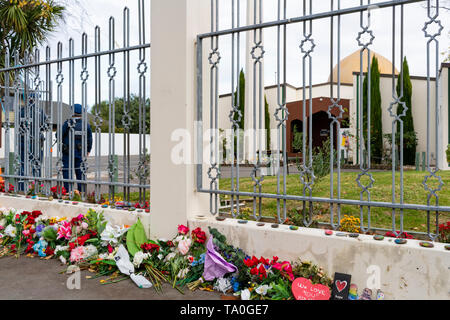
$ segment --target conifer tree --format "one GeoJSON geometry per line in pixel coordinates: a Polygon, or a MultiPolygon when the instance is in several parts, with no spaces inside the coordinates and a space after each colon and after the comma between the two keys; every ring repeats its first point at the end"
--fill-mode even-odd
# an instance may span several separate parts
{"type": "MultiPolygon", "coordinates": [[[[380,72],[379,70],[378,59],[374,56],[371,63],[370,86],[370,137],[371,157],[371,161],[375,163],[381,163],[383,152],[383,143],[382,120],[381,102],[380,83],[380,72]]],[[[368,77],[366,76],[363,83],[363,122],[364,140],[367,141],[368,105],[368,77]]]]}
{"type": "MultiPolygon", "coordinates": [[[[398,79],[396,89],[398,97],[401,97],[400,101],[404,103],[407,108],[405,115],[401,117],[403,124],[403,154],[404,164],[409,165],[414,165],[415,161],[417,142],[416,131],[415,133],[412,111],[412,84],[410,79],[409,68],[406,57],[405,57],[403,61],[401,72],[398,79]],[[401,81],[403,79],[403,92],[402,92],[401,81]]],[[[400,124],[397,122],[397,135],[396,139],[397,143],[397,148],[399,148],[400,136],[400,124]]],[[[403,114],[404,110],[403,104],[399,104],[397,107],[397,115],[403,114]]]]}

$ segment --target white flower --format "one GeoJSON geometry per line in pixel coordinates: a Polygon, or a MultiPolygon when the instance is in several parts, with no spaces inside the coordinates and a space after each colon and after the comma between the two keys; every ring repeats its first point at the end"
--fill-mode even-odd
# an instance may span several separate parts
{"type": "Polygon", "coordinates": [[[88,258],[93,256],[97,254],[98,253],[97,248],[93,245],[87,245],[89,246],[85,246],[84,254],[84,258],[88,258]]]}
{"type": "Polygon", "coordinates": [[[133,259],[133,263],[136,268],[139,268],[144,259],[148,259],[149,255],[146,253],[142,253],[144,252],[140,251],[135,254],[133,259]]]}
{"type": "Polygon", "coordinates": [[[214,288],[215,290],[220,291],[223,293],[226,293],[230,288],[231,290],[232,286],[230,280],[227,278],[218,278],[216,282],[214,288]]]}
{"type": "Polygon", "coordinates": [[[4,218],[0,220],[0,225],[1,227],[5,227],[7,222],[8,221],[4,218]]]}
{"type": "Polygon", "coordinates": [[[118,238],[122,236],[128,229],[128,228],[118,226],[112,227],[112,226],[108,224],[105,228],[103,232],[101,234],[101,240],[107,242],[111,244],[118,244],[118,238]]]}
{"type": "Polygon", "coordinates": [[[177,276],[177,278],[180,278],[181,279],[185,277],[189,271],[189,268],[187,268],[180,270],[180,271],[177,276]]]}
{"type": "Polygon", "coordinates": [[[8,237],[14,238],[16,235],[17,230],[16,229],[14,226],[10,225],[8,225],[5,230],[5,235],[10,236],[8,237]]]}
{"type": "Polygon", "coordinates": [[[2,239],[4,237],[3,234],[0,233],[0,239],[2,239]]]}
{"type": "Polygon", "coordinates": [[[64,264],[66,264],[66,262],[67,262],[65,258],[61,255],[62,256],[59,256],[60,261],[64,264]]]}
{"type": "Polygon", "coordinates": [[[267,285],[262,285],[258,287],[255,290],[255,292],[259,294],[264,296],[265,295],[266,295],[268,290],[272,288],[271,286],[267,285]]]}
{"type": "Polygon", "coordinates": [[[169,253],[165,258],[164,261],[167,261],[165,262],[172,260],[176,255],[176,253],[174,252],[169,253]]]}
{"type": "Polygon", "coordinates": [[[160,254],[157,256],[159,260],[162,260],[164,256],[162,255],[164,254],[160,254]]]}
{"type": "Polygon", "coordinates": [[[99,255],[99,258],[103,260],[107,259],[109,255],[108,253],[103,253],[99,255]]]}
{"type": "Polygon", "coordinates": [[[35,224],[38,225],[39,225],[40,222],[44,222],[48,220],[49,218],[49,217],[42,215],[38,216],[35,220],[35,224]]]}
{"type": "Polygon", "coordinates": [[[69,246],[63,246],[57,245],[54,252],[55,256],[59,251],[67,251],[69,248],[69,246]]]}
{"type": "Polygon", "coordinates": [[[251,295],[249,290],[247,289],[243,290],[241,292],[241,300],[250,300],[250,295],[251,295]]]}

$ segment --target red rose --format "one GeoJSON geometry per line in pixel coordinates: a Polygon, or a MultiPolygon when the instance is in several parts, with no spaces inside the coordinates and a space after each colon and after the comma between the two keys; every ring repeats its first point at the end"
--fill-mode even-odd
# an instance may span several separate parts
{"type": "Polygon", "coordinates": [[[109,243],[107,247],[108,253],[110,253],[110,254],[114,251],[111,245],[109,243]]]}
{"type": "Polygon", "coordinates": [[[254,275],[258,274],[258,269],[255,267],[251,269],[250,272],[253,276],[254,275]]]}
{"type": "Polygon", "coordinates": [[[47,256],[50,256],[54,254],[54,249],[53,249],[49,246],[47,247],[45,252],[47,256]]]}

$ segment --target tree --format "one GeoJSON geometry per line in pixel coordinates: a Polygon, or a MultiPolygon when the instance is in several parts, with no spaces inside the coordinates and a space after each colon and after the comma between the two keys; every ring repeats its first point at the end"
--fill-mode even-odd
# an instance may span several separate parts
{"type": "MultiPolygon", "coordinates": [[[[240,129],[244,130],[245,118],[245,76],[243,70],[241,69],[239,77],[239,101],[237,101],[238,96],[237,91],[234,93],[234,106],[238,105],[238,108],[241,114],[241,117],[239,123],[238,121],[239,127],[240,129]]],[[[234,117],[235,121],[239,119],[239,115],[236,113],[234,117]]]]}
{"type": "MultiPolygon", "coordinates": [[[[381,102],[380,83],[380,74],[377,57],[373,56],[371,65],[370,86],[370,139],[371,159],[374,163],[381,163],[383,152],[383,143],[382,120],[381,102]]],[[[366,76],[363,83],[363,124],[364,140],[367,140],[368,109],[368,77],[366,76]]]]}
{"type": "Polygon", "coordinates": [[[267,150],[271,150],[271,144],[270,127],[270,119],[269,106],[268,104],[266,94],[265,96],[265,120],[266,138],[266,148],[267,150]]]}
{"type": "Polygon", "coordinates": [[[55,30],[58,23],[62,18],[65,8],[52,0],[35,0],[31,1],[17,0],[0,0],[0,50],[3,57],[7,47],[11,53],[17,51],[21,56],[32,51],[35,47],[43,42],[47,38],[48,34],[55,30]]]}
{"type": "MultiPolygon", "coordinates": [[[[245,122],[245,76],[242,68],[239,75],[239,101],[236,99],[238,99],[237,88],[234,94],[234,104],[236,107],[237,105],[240,112],[240,118],[238,113],[235,114],[233,119],[236,121],[239,120],[238,122],[239,130],[244,130],[245,122]]],[[[238,147],[237,142],[237,136],[235,136],[234,139],[234,153],[235,159],[237,156],[237,151],[238,147]]],[[[235,133],[239,135],[239,132],[235,133]]]]}
{"type": "MultiPolygon", "coordinates": [[[[412,84],[410,79],[409,68],[406,57],[405,57],[403,62],[401,71],[396,86],[397,96],[402,98],[399,100],[402,101],[407,109],[405,116],[401,117],[403,124],[403,154],[404,164],[410,165],[414,165],[415,161],[417,142],[416,131],[415,133],[412,111],[412,104],[411,100],[412,94],[412,84]],[[403,77],[403,95],[401,91],[401,80],[403,77]]],[[[403,104],[399,104],[397,107],[397,115],[401,115],[404,111],[403,104]]],[[[397,146],[399,149],[400,126],[397,122],[397,140],[398,138],[397,146]]]]}
{"type": "MultiPolygon", "coordinates": [[[[140,114],[139,109],[139,97],[135,95],[131,95],[130,100],[129,110],[130,120],[130,133],[139,133],[140,114]]],[[[123,121],[124,115],[124,98],[117,98],[115,101],[115,130],[117,133],[121,133],[125,132],[123,121]]],[[[100,116],[102,119],[101,132],[109,132],[109,101],[102,101],[100,105],[100,116]]],[[[145,103],[146,115],[145,123],[146,129],[146,133],[150,132],[150,100],[146,99],[145,103]]],[[[97,105],[94,105],[90,112],[95,115],[98,107],[97,105]]],[[[95,128],[91,122],[92,129],[95,130],[95,128]]]]}
{"type": "MultiPolygon", "coordinates": [[[[19,61],[22,62],[26,54],[30,53],[47,38],[48,34],[55,30],[58,23],[62,18],[65,10],[64,6],[58,4],[51,0],[35,0],[31,1],[17,0],[0,0],[0,68],[5,68],[5,56],[8,49],[11,56],[9,61],[12,61],[12,54],[17,52],[19,61]]],[[[4,72],[0,76],[0,84],[4,84],[4,72]]],[[[11,72],[9,75],[11,83],[13,80],[13,75],[11,72]]]]}

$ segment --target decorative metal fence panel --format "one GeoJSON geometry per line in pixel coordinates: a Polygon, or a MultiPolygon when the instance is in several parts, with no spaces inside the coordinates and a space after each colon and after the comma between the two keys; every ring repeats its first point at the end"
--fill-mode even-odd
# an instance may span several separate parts
{"type": "Polygon", "coordinates": [[[81,54],[75,56],[75,41],[69,38],[68,45],[69,56],[63,55],[63,43],[58,42],[56,49],[56,59],[52,59],[52,52],[50,46],[45,47],[45,60],[41,59],[40,49],[24,54],[9,51],[4,58],[6,68],[0,69],[0,79],[4,79],[0,92],[2,100],[5,156],[3,177],[5,191],[63,197],[67,192],[67,197],[73,199],[77,188],[83,200],[116,202],[119,192],[125,202],[130,202],[130,194],[137,191],[140,205],[148,201],[149,179],[149,164],[150,104],[148,95],[149,61],[150,43],[146,42],[145,0],[139,0],[137,19],[139,44],[130,45],[130,8],[123,9],[123,39],[116,39],[116,18],[109,18],[108,43],[107,51],[101,48],[101,27],[95,27],[94,48],[88,48],[88,34],[82,33],[81,54]],[[130,138],[132,134],[139,136],[138,155],[130,154],[130,138]],[[105,152],[101,142],[101,134],[108,134],[107,156],[101,157],[105,152]],[[121,135],[123,150],[116,150],[116,138],[121,135]],[[107,95],[102,90],[102,84],[107,84],[107,95]]]}
{"type": "Polygon", "coordinates": [[[432,112],[432,104],[439,106],[439,81],[432,81],[432,77],[439,78],[439,38],[444,20],[440,19],[439,1],[425,1],[403,0],[378,2],[367,0],[360,0],[358,6],[341,8],[341,0],[329,0],[329,11],[313,12],[314,0],[299,1],[303,11],[299,17],[287,18],[286,0],[277,0],[277,20],[263,22],[262,15],[265,1],[259,0],[244,1],[232,0],[226,12],[232,12],[227,21],[231,21],[231,28],[219,29],[219,20],[225,17],[219,9],[220,0],[211,0],[211,31],[197,36],[197,88],[198,102],[197,119],[199,126],[197,141],[197,191],[210,194],[210,212],[214,215],[229,213],[234,217],[239,217],[242,198],[248,198],[251,202],[253,219],[258,220],[269,217],[261,215],[265,199],[275,199],[274,216],[278,223],[284,223],[287,218],[287,201],[299,202],[304,226],[311,226],[315,220],[314,204],[329,204],[329,225],[336,230],[340,228],[344,205],[359,207],[360,228],[362,232],[381,230],[371,224],[371,209],[376,208],[385,208],[390,211],[392,227],[383,230],[391,230],[398,236],[404,232],[404,217],[411,211],[420,211],[426,214],[426,235],[434,241],[438,236],[439,214],[450,212],[450,206],[439,206],[439,193],[443,187],[443,182],[439,174],[438,163],[432,163],[430,153],[439,154],[439,119],[437,108],[432,112]],[[343,196],[341,186],[342,165],[340,157],[330,156],[329,161],[330,188],[328,197],[312,196],[316,178],[313,163],[313,148],[312,85],[314,50],[319,43],[329,45],[330,72],[337,62],[337,78],[329,80],[330,99],[327,113],[331,122],[329,146],[330,154],[341,154],[341,144],[335,142],[334,132],[339,132],[342,116],[340,67],[342,39],[351,35],[341,33],[342,20],[349,16],[358,15],[360,22],[352,36],[360,51],[360,73],[357,81],[359,106],[363,104],[363,80],[367,73],[368,81],[367,90],[368,100],[366,113],[370,115],[370,72],[372,43],[376,36],[371,25],[371,9],[389,9],[393,25],[385,24],[385,28],[392,31],[392,36],[382,42],[391,43],[392,51],[392,100],[383,104],[383,108],[388,109],[392,122],[392,139],[393,151],[400,144],[398,159],[396,153],[392,151],[392,164],[398,162],[399,166],[392,165],[392,201],[372,201],[371,192],[376,183],[371,166],[371,142],[370,117],[363,123],[364,116],[360,114],[358,128],[361,139],[357,151],[360,161],[354,188],[359,190],[359,199],[349,199],[343,196]],[[427,135],[426,172],[422,184],[427,197],[427,204],[408,203],[405,197],[403,149],[403,124],[407,108],[403,100],[403,72],[398,76],[395,71],[395,61],[404,61],[404,7],[417,2],[422,2],[427,13],[427,18],[417,36],[425,37],[427,43],[422,60],[427,66],[427,117],[426,121],[427,135]],[[301,42],[296,44],[298,52],[287,52],[301,60],[301,90],[303,94],[300,111],[303,116],[302,155],[298,177],[300,184],[299,194],[288,194],[288,166],[286,148],[288,109],[286,105],[286,34],[290,25],[301,25],[301,42]],[[276,193],[263,192],[265,143],[263,135],[264,127],[262,116],[264,112],[264,84],[261,79],[262,69],[266,55],[262,33],[266,29],[276,29],[276,54],[276,77],[277,107],[273,116],[277,124],[275,158],[276,193]],[[251,57],[253,76],[248,79],[254,104],[244,107],[251,108],[252,120],[250,139],[253,143],[250,180],[253,186],[243,192],[241,183],[243,167],[240,158],[240,121],[243,115],[240,109],[239,96],[249,92],[241,92],[239,84],[240,71],[243,67],[241,37],[250,37],[246,58],[251,57]],[[226,55],[231,59],[231,70],[226,71],[232,76],[227,85],[231,98],[228,111],[231,131],[231,152],[234,156],[230,166],[229,190],[220,188],[222,165],[219,154],[220,140],[219,125],[219,82],[221,63],[226,55]],[[330,21],[330,39],[314,38],[314,29],[323,21],[330,21]],[[230,201],[229,211],[220,212],[220,202],[226,197],[230,201]],[[253,9],[246,13],[249,20],[248,25],[242,24],[242,6],[253,9]],[[209,131],[208,151],[203,150],[202,140],[205,130],[209,131]],[[228,38],[232,46],[222,49],[218,46],[221,38],[228,38]],[[429,140],[431,130],[435,130],[436,140],[433,146],[429,140]],[[364,52],[367,52],[367,72],[363,70],[364,52]],[[398,105],[403,106],[403,113],[397,114],[393,108],[398,105]],[[208,187],[202,182],[207,165],[208,187]],[[400,78],[400,95],[396,91],[396,77],[400,78]],[[209,97],[205,97],[204,85],[209,87],[209,97]],[[209,159],[208,165],[203,161],[204,153],[209,159]],[[435,186],[431,186],[430,180],[436,180],[435,186]],[[209,65],[209,70],[205,70],[204,62],[209,65]],[[206,49],[209,45],[209,53],[205,55],[206,49]]]}

